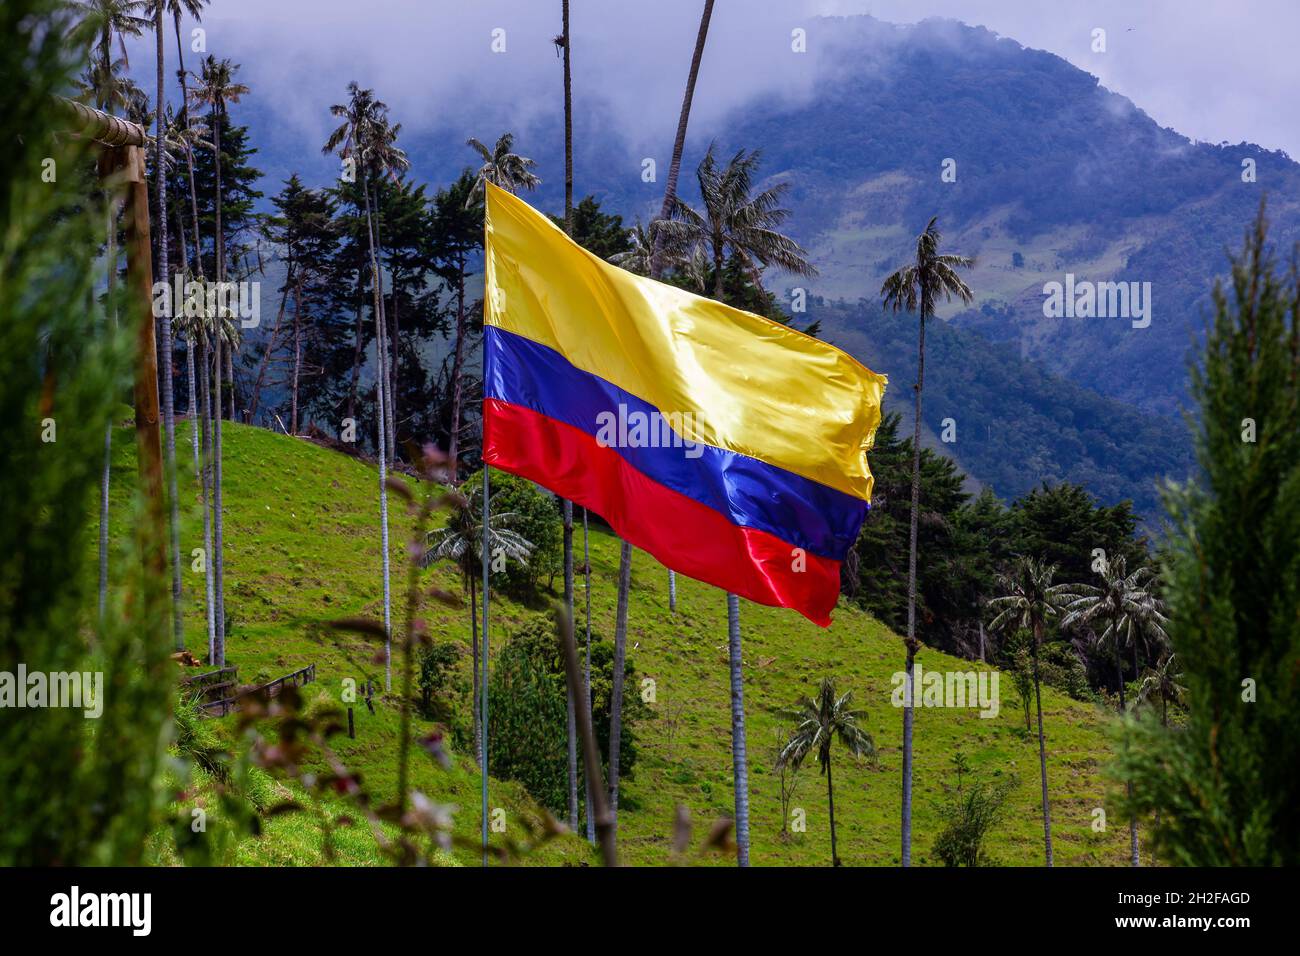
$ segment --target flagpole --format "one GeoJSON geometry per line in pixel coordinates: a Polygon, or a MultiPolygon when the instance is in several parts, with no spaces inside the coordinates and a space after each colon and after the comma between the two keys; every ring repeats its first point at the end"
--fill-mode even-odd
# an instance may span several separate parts
{"type": "Polygon", "coordinates": [[[488,670],[489,628],[489,570],[490,566],[489,543],[490,528],[489,523],[489,468],[485,459],[483,465],[483,500],[482,517],[483,535],[482,546],[483,626],[481,660],[481,718],[480,725],[482,762],[481,769],[481,808],[482,866],[488,866],[488,670]]]}

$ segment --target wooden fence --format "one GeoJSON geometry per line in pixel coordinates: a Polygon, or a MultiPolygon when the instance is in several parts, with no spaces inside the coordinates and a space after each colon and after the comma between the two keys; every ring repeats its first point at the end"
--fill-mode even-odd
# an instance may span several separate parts
{"type": "Polygon", "coordinates": [[[224,716],[239,708],[241,702],[248,697],[258,696],[268,700],[277,696],[285,686],[299,687],[314,681],[316,677],[315,670],[316,665],[313,663],[294,672],[257,687],[251,688],[229,697],[200,704],[200,711],[209,716],[224,716]]]}

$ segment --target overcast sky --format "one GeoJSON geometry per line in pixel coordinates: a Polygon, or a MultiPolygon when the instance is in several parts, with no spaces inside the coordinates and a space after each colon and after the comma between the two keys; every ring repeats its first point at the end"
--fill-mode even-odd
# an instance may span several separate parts
{"type": "MultiPolygon", "coordinates": [[[[705,127],[724,112],[763,97],[801,95],[816,81],[816,57],[789,57],[790,30],[817,15],[867,14],[902,24],[937,15],[983,26],[1023,44],[1058,54],[1132,100],[1157,121],[1199,141],[1250,141],[1300,157],[1299,57],[1292,50],[1300,29],[1300,2],[1291,0],[1090,0],[717,0],[691,122],[705,127]],[[1093,29],[1106,29],[1106,53],[1092,52],[1093,29]]],[[[204,18],[208,51],[243,64],[241,78],[253,87],[250,107],[275,117],[277,147],[303,141],[304,156],[318,149],[331,124],[326,107],[343,99],[348,79],[375,88],[410,133],[449,127],[481,129],[483,138],[502,128],[521,129],[558,108],[559,72],[551,37],[560,30],[559,0],[215,0],[204,18]],[[505,53],[492,53],[492,30],[505,30],[505,53]]],[[[599,113],[633,144],[670,141],[703,0],[572,0],[575,109],[599,113]]],[[[152,90],[152,39],[132,43],[132,67],[152,90]]],[[[195,69],[197,56],[187,52],[187,66],[195,69]]]]}

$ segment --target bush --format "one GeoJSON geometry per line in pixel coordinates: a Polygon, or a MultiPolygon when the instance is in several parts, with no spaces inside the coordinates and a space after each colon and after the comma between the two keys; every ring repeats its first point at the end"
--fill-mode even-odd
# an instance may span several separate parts
{"type": "MultiPolygon", "coordinates": [[[[489,678],[489,764],[492,775],[521,782],[538,801],[559,814],[567,809],[567,722],[566,683],[552,618],[538,614],[519,628],[502,647],[489,678]]],[[[608,751],[613,678],[613,645],[592,636],[592,726],[601,752],[603,778],[608,779],[608,751]]],[[[637,691],[634,664],[630,658],[626,661],[619,773],[623,779],[632,779],[638,754],[634,726],[648,711],[637,691]]],[[[579,793],[585,793],[585,782],[579,761],[579,793]]],[[[579,647],[580,660],[584,657],[583,648],[579,647]]]]}
{"type": "Polygon", "coordinates": [[[421,695],[421,709],[427,718],[447,721],[454,712],[454,696],[453,677],[463,648],[452,642],[428,645],[420,651],[418,661],[419,668],[418,685],[421,695]]]}
{"type": "Polygon", "coordinates": [[[996,865],[984,847],[987,836],[1003,816],[1007,800],[1019,782],[1014,776],[991,785],[983,783],[963,786],[962,777],[968,770],[964,755],[959,752],[952,757],[956,767],[958,784],[951,803],[942,813],[947,823],[935,842],[933,852],[947,867],[966,866],[972,867],[996,865]]]}

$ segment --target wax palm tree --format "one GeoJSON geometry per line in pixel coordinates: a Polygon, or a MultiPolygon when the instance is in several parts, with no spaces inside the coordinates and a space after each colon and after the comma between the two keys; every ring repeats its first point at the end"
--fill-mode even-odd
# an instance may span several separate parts
{"type": "MultiPolygon", "coordinates": [[[[75,45],[90,50],[90,61],[82,78],[83,87],[92,95],[97,106],[104,110],[125,109],[131,97],[131,83],[124,73],[129,64],[124,37],[140,35],[149,22],[141,15],[146,0],[81,0],[75,5],[79,16],[72,26],[69,40],[75,45]],[[115,42],[122,56],[115,58],[113,52],[115,42]]],[[[111,480],[112,421],[105,425],[104,462],[102,466],[99,551],[99,613],[102,618],[106,610],[108,578],[109,493],[111,480]]],[[[116,201],[110,200],[106,226],[107,246],[108,299],[113,310],[118,258],[116,243],[116,201]]],[[[111,320],[116,324],[115,313],[111,320]]]]}
{"type": "MultiPolygon", "coordinates": [[[[668,249],[672,244],[656,223],[669,219],[677,197],[677,186],[695,87],[707,38],[714,0],[705,0],[689,70],[675,136],[659,219],[651,223],[642,239],[647,252],[644,274],[659,280],[665,270],[679,260],[681,250],[668,249]]],[[[669,568],[669,613],[676,612],[676,585],[675,572],[669,568]]]]}
{"type": "Polygon", "coordinates": [[[938,299],[951,300],[954,296],[964,303],[972,302],[973,292],[958,275],[956,270],[972,266],[974,260],[966,256],[939,253],[941,238],[935,216],[916,240],[915,261],[893,273],[885,280],[881,291],[884,307],[918,313],[918,367],[914,395],[914,422],[908,586],[908,600],[905,668],[908,691],[903,711],[902,865],[911,866],[911,812],[914,714],[912,704],[914,661],[920,645],[915,626],[917,548],[919,519],[921,406],[924,375],[925,322],[934,315],[938,299]]]}
{"type": "Polygon", "coordinates": [[[1048,620],[1057,616],[1060,609],[1078,596],[1071,591],[1071,585],[1053,584],[1056,567],[1022,556],[1002,582],[1005,594],[990,600],[987,605],[997,613],[990,626],[1009,633],[1019,629],[1029,630],[1032,635],[1032,656],[1040,761],[1041,789],[1047,866],[1053,866],[1053,852],[1040,686],[1039,653],[1048,620]]]}
{"type": "MultiPolygon", "coordinates": [[[[668,220],[671,216],[677,197],[677,187],[695,86],[707,38],[714,0],[705,0],[679,116],[659,220],[668,220]]],[[[651,257],[646,274],[659,279],[668,263],[662,259],[666,235],[655,229],[655,234],[649,237],[651,257]]]]}
{"type": "Polygon", "coordinates": [[[713,258],[713,298],[723,299],[724,263],[729,254],[735,255],[758,283],[762,267],[774,266],[800,276],[816,276],[817,271],[798,244],[776,230],[790,215],[779,204],[789,185],[781,183],[756,195],[751,195],[761,156],[760,149],[747,154],[741,149],[723,166],[719,165],[712,144],[697,169],[697,179],[705,209],[697,211],[678,197],[673,198],[671,217],[661,228],[664,242],[677,242],[681,247],[703,246],[713,258]]]}
{"type": "Polygon", "coordinates": [[[1128,573],[1125,557],[1119,556],[1104,563],[1101,572],[1103,582],[1100,587],[1082,583],[1073,586],[1076,597],[1066,608],[1061,627],[1070,628],[1101,623],[1100,631],[1094,626],[1098,645],[1110,648],[1115,664],[1120,697],[1119,710],[1122,714],[1128,708],[1125,699],[1125,684],[1121,662],[1121,650],[1126,646],[1135,647],[1148,634],[1159,640],[1165,639],[1164,625],[1166,620],[1163,603],[1150,588],[1156,574],[1152,568],[1143,566],[1128,573]]]}
{"type": "MultiPolygon", "coordinates": [[[[188,14],[195,22],[201,22],[201,13],[208,0],[163,0],[165,8],[172,16],[178,56],[177,78],[181,89],[181,103],[178,125],[184,131],[183,135],[189,134],[194,127],[189,109],[190,99],[184,57],[184,46],[181,36],[181,21],[183,16],[188,14]]],[[[193,146],[201,144],[190,139],[184,153],[186,158],[193,219],[193,234],[196,260],[195,271],[202,276],[201,249],[198,220],[197,199],[193,161],[193,146]]]]}
{"type": "Polygon", "coordinates": [[[1136,703],[1140,705],[1158,697],[1161,703],[1161,724],[1168,727],[1168,706],[1170,702],[1180,706],[1184,704],[1186,697],[1186,688],[1181,682],[1183,676],[1181,664],[1173,650],[1167,647],[1162,652],[1155,665],[1147,668],[1143,675],[1138,689],[1136,703]]]}
{"type": "MultiPolygon", "coordinates": [[[[180,524],[175,447],[172,327],[176,302],[160,319],[158,348],[162,375],[162,413],[163,417],[165,466],[170,500],[170,535],[172,567],[173,629],[176,650],[184,650],[180,557],[180,524]]],[[[166,159],[164,64],[164,23],[165,3],[161,0],[152,0],[150,7],[155,36],[156,65],[155,134],[155,175],[158,224],[158,263],[161,280],[171,285],[169,256],[166,159]]]]}
{"type": "Polygon", "coordinates": [[[208,641],[208,661],[215,664],[216,638],[215,593],[211,509],[211,443],[210,432],[211,412],[209,378],[208,319],[203,315],[187,315],[183,313],[177,317],[177,330],[187,341],[188,368],[191,381],[191,423],[196,435],[200,436],[202,459],[198,472],[203,513],[204,543],[204,563],[206,598],[205,607],[208,641]],[[200,374],[199,391],[202,400],[201,417],[194,400],[193,385],[196,373],[200,374]],[[197,349],[197,364],[194,357],[197,349]]]}
{"type": "MultiPolygon", "coordinates": [[[[1118,712],[1122,715],[1126,710],[1124,673],[1121,662],[1121,648],[1125,643],[1133,645],[1136,669],[1137,644],[1147,632],[1164,636],[1163,604],[1152,592],[1149,586],[1155,572],[1145,565],[1128,573],[1125,557],[1119,556],[1103,563],[1101,571],[1102,585],[1096,586],[1082,583],[1072,586],[1076,595],[1067,606],[1062,621],[1063,629],[1101,623],[1102,627],[1093,629],[1098,647],[1109,646],[1113,656],[1119,688],[1118,712]]],[[[1136,816],[1130,816],[1131,865],[1137,867],[1140,861],[1136,816]]],[[[1130,781],[1126,785],[1131,798],[1132,786],[1130,781]]]]}
{"type": "MultiPolygon", "coordinates": [[[[570,8],[569,0],[561,0],[562,32],[554,40],[563,62],[563,100],[565,155],[564,184],[565,189],[564,228],[569,238],[573,237],[573,143],[570,8]]],[[[576,832],[578,827],[577,739],[576,702],[566,683],[567,758],[568,768],[569,824],[571,831],[576,832]]],[[[574,575],[573,560],[573,503],[563,498],[563,556],[564,602],[569,622],[573,620],[574,575]]],[[[586,776],[589,781],[593,775],[593,768],[588,767],[586,776]]]]}
{"type": "Polygon", "coordinates": [[[648,225],[638,220],[628,232],[629,248],[608,258],[611,263],[637,275],[650,276],[653,268],[656,242],[660,243],[661,264],[664,269],[683,266],[685,257],[683,251],[671,241],[664,245],[660,226],[665,220],[651,220],[648,225]]]}
{"type": "Polygon", "coordinates": [[[542,182],[532,171],[537,166],[534,160],[513,153],[513,133],[506,132],[501,135],[491,149],[475,138],[468,139],[467,143],[479,156],[481,164],[476,174],[475,188],[466,202],[467,207],[473,202],[474,198],[485,191],[484,183],[490,183],[514,194],[521,188],[531,191],[542,182]]]}
{"type": "MultiPolygon", "coordinates": [[[[672,219],[660,221],[665,243],[678,248],[702,248],[712,257],[713,291],[715,299],[724,300],[723,264],[729,252],[751,273],[756,284],[761,283],[761,268],[772,265],[799,275],[817,275],[800,245],[776,230],[790,214],[778,203],[788,187],[783,183],[752,196],[754,175],[761,159],[761,153],[738,151],[724,168],[718,165],[711,145],[696,171],[704,209],[697,211],[677,197],[672,198],[672,219]]],[[[738,597],[727,594],[732,725],[733,769],[736,809],[735,818],[738,864],[747,867],[749,842],[748,793],[743,700],[742,660],[738,597]]]]}
{"type": "Polygon", "coordinates": [[[149,0],[77,0],[74,7],[78,15],[69,38],[73,44],[89,50],[92,65],[101,79],[107,81],[97,89],[96,103],[102,109],[111,109],[114,92],[111,81],[118,72],[110,68],[115,61],[113,50],[115,43],[120,54],[120,61],[125,68],[130,66],[124,38],[138,36],[153,23],[145,15],[149,0]]]}
{"type": "MultiPolygon", "coordinates": [[[[478,666],[479,648],[477,617],[477,592],[481,581],[483,529],[481,514],[482,490],[452,500],[450,517],[442,528],[429,532],[422,564],[425,568],[441,559],[452,562],[457,569],[463,589],[470,599],[474,694],[473,721],[476,760],[482,768],[480,721],[480,670],[478,666]],[[473,504],[477,492],[479,505],[473,504]]],[[[534,545],[510,527],[519,519],[515,513],[495,511],[491,506],[498,496],[492,495],[489,499],[488,542],[490,554],[501,553],[509,560],[514,560],[526,566],[534,545]]]]}
{"type": "Polygon", "coordinates": [[[842,865],[837,854],[831,757],[832,745],[836,739],[855,757],[864,756],[875,759],[876,753],[873,737],[859,723],[866,716],[864,711],[851,709],[851,691],[838,696],[834,677],[823,677],[815,696],[804,699],[790,716],[797,721],[796,727],[778,755],[777,768],[790,767],[797,771],[807,756],[814,753],[827,782],[832,859],[832,866],[842,865]]]}
{"type": "Polygon", "coordinates": [[[344,120],[328,138],[322,149],[325,154],[337,151],[342,159],[355,161],[363,194],[376,328],[376,346],[377,364],[376,385],[379,457],[379,480],[385,644],[385,689],[391,689],[391,613],[390,562],[388,536],[386,437],[389,431],[385,403],[387,387],[387,366],[380,276],[375,249],[375,238],[368,180],[373,174],[391,169],[396,162],[405,162],[405,155],[393,144],[401,125],[390,127],[387,122],[387,105],[374,97],[373,90],[362,88],[354,81],[348,84],[349,102],[330,106],[330,113],[344,120]]]}
{"type": "MultiPolygon", "coordinates": [[[[228,59],[219,60],[210,54],[202,61],[197,87],[190,93],[194,105],[206,105],[209,109],[209,120],[214,152],[215,203],[214,210],[214,265],[216,282],[224,282],[226,271],[224,237],[222,225],[221,130],[229,104],[239,102],[249,91],[247,86],[234,80],[239,66],[228,59]]],[[[214,565],[216,632],[212,664],[218,667],[224,666],[225,658],[223,467],[221,395],[223,335],[213,335],[215,376],[214,413],[214,488],[212,498],[214,533],[213,552],[208,556],[214,565]]],[[[212,318],[221,327],[227,317],[217,316],[212,318]]]]}

